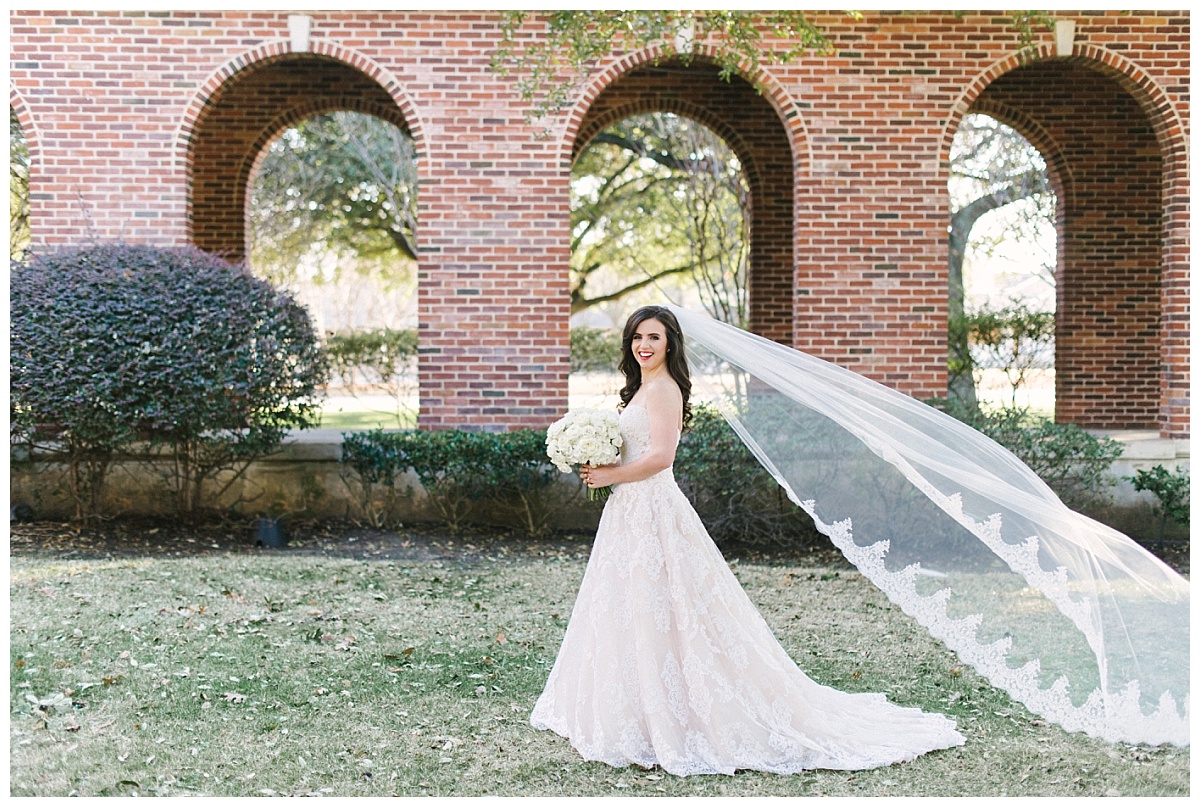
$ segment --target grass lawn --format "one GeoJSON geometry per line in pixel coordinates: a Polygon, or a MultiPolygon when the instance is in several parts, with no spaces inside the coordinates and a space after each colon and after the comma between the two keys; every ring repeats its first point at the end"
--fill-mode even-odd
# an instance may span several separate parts
{"type": "Polygon", "coordinates": [[[407,402],[399,410],[395,399],[387,395],[364,395],[359,396],[341,395],[328,396],[322,401],[319,428],[351,430],[382,428],[386,429],[405,428],[416,428],[416,401],[407,402]]]}
{"type": "Polygon", "coordinates": [[[1048,726],[979,678],[854,571],[741,562],[733,567],[792,656],[818,681],[851,691],[884,691],[893,701],[951,714],[969,739],[965,746],[892,767],[863,772],[816,771],[788,777],[758,773],[680,778],[660,772],[583,762],[563,738],[530,728],[527,718],[555,656],[584,567],[583,553],[541,557],[472,557],[468,562],[373,560],[322,557],[280,550],[191,557],[79,560],[17,555],[10,560],[10,792],[15,796],[118,795],[593,795],[1186,795],[1189,791],[1189,750],[1115,745],[1048,726]]]}

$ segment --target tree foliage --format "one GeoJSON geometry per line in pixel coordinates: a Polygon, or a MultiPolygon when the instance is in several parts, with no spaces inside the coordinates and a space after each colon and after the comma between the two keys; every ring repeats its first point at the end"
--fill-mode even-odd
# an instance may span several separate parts
{"type": "MultiPolygon", "coordinates": [[[[530,119],[547,117],[568,105],[591,71],[603,59],[616,51],[632,51],[665,42],[672,56],[690,64],[694,41],[711,42],[722,79],[728,80],[733,74],[754,75],[763,62],[788,63],[809,50],[827,51],[831,47],[825,35],[799,10],[729,11],[643,10],[558,10],[534,14],[527,11],[502,11],[502,38],[492,55],[491,68],[501,76],[517,75],[517,88],[523,100],[531,104],[530,119]],[[764,33],[775,36],[770,42],[764,41],[764,33]]],[[[857,19],[857,11],[845,13],[857,19]]]]}
{"type": "Polygon", "coordinates": [[[691,281],[699,291],[701,301],[714,317],[744,326],[747,306],[746,287],[749,253],[749,189],[736,156],[715,133],[692,120],[665,112],[628,117],[596,136],[581,153],[573,168],[571,213],[572,235],[571,285],[572,313],[621,299],[641,289],[680,279],[691,281]]]}
{"type": "Polygon", "coordinates": [[[15,110],[10,106],[10,260],[20,260],[28,250],[31,240],[29,209],[30,156],[25,134],[15,110]]]}
{"type": "Polygon", "coordinates": [[[407,133],[389,123],[369,115],[344,111],[310,117],[273,140],[254,178],[249,206],[250,256],[256,271],[278,282],[291,280],[305,257],[328,252],[349,259],[381,259],[384,264],[414,264],[417,258],[417,178],[414,143],[407,133]]]}

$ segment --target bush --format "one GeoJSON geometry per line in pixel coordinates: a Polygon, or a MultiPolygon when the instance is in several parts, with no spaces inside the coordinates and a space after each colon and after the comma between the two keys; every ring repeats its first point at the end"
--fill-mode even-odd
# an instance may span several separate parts
{"type": "Polygon", "coordinates": [[[582,326],[572,328],[570,334],[570,372],[616,372],[620,359],[621,349],[620,334],[610,330],[582,326]]]}
{"type": "Polygon", "coordinates": [[[350,466],[358,478],[359,503],[365,517],[378,526],[394,518],[398,477],[410,468],[422,484],[436,513],[450,529],[457,530],[478,502],[485,502],[493,509],[508,516],[532,536],[545,532],[552,516],[566,505],[570,499],[557,486],[559,475],[545,454],[545,431],[525,429],[500,434],[459,431],[356,432],[344,434],[342,462],[350,466]]]}
{"type": "Polygon", "coordinates": [[[1162,465],[1157,465],[1149,470],[1138,470],[1134,477],[1127,477],[1137,491],[1148,491],[1154,494],[1158,501],[1161,514],[1158,536],[1158,545],[1161,549],[1168,517],[1184,528],[1190,527],[1190,472],[1185,468],[1179,468],[1169,471],[1162,465]]]}
{"type": "Polygon", "coordinates": [[[674,471],[681,487],[701,517],[716,543],[737,542],[746,544],[787,543],[802,546],[814,545],[825,541],[807,514],[789,500],[783,490],[717,411],[704,405],[694,407],[691,427],[681,440],[676,456],[674,471]]]}
{"type": "Polygon", "coordinates": [[[60,250],[12,266],[12,418],[25,435],[58,444],[67,460],[70,487],[80,519],[98,514],[104,477],[115,454],[143,440],[151,448],[147,457],[167,461],[164,475],[180,514],[196,514],[206,483],[217,481],[216,497],[228,490],[251,461],[274,450],[288,431],[316,423],[316,393],[328,374],[325,358],[305,308],[244,269],[193,248],[169,249],[143,245],[112,244],[60,250]]]}
{"type": "Polygon", "coordinates": [[[486,469],[485,483],[493,504],[499,511],[508,513],[530,536],[546,533],[552,517],[579,498],[581,487],[576,485],[568,492],[561,483],[561,474],[548,460],[546,449],[546,430],[523,429],[492,435],[492,455],[486,469]]]}
{"type": "Polygon", "coordinates": [[[396,487],[396,480],[408,469],[408,460],[401,437],[392,436],[398,434],[376,430],[343,433],[341,462],[349,467],[358,478],[356,491],[350,475],[343,474],[343,479],[356,495],[362,515],[372,526],[379,527],[395,522],[399,493],[396,487]],[[379,501],[381,488],[383,502],[379,501]]]}
{"type": "Polygon", "coordinates": [[[452,531],[457,531],[469,514],[474,501],[486,496],[486,467],[491,461],[489,434],[454,430],[404,432],[402,446],[410,467],[420,481],[437,513],[452,531]]]}
{"type": "Polygon", "coordinates": [[[1110,438],[1093,435],[1075,424],[1059,424],[1042,417],[1032,416],[1024,409],[1008,408],[990,411],[966,407],[956,402],[943,399],[929,402],[1001,444],[1029,466],[1070,507],[1076,508],[1105,499],[1106,476],[1114,461],[1121,456],[1123,449],[1119,442],[1110,438]]]}

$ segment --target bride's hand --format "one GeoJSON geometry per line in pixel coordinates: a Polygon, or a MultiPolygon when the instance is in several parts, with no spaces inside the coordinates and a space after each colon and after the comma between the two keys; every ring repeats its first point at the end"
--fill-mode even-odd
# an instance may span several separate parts
{"type": "Polygon", "coordinates": [[[586,486],[590,488],[602,488],[610,486],[613,483],[610,481],[612,469],[616,468],[616,465],[600,466],[590,466],[586,465],[581,467],[580,474],[586,486]]]}

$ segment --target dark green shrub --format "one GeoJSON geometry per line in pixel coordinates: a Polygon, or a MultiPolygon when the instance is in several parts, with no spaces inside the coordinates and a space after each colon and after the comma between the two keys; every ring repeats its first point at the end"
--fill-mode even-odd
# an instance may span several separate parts
{"type": "Polygon", "coordinates": [[[274,451],[289,430],[315,424],[317,392],[327,376],[326,360],[305,308],[242,268],[195,249],[114,244],[59,250],[14,265],[12,275],[12,419],[27,433],[59,445],[67,461],[70,487],[81,519],[97,514],[104,477],[115,453],[139,442],[147,444],[156,469],[162,469],[178,513],[195,515],[209,482],[216,497],[224,494],[252,460],[274,451]]]}
{"type": "Polygon", "coordinates": [[[1068,506],[1076,508],[1105,499],[1106,476],[1114,461],[1121,456],[1123,449],[1119,441],[1094,435],[1074,424],[1059,424],[1042,417],[1032,416],[1024,409],[1008,408],[993,411],[969,408],[953,401],[938,400],[929,402],[998,442],[1027,464],[1068,506]]]}
{"type": "MultiPolygon", "coordinates": [[[[487,495],[488,468],[493,462],[492,435],[454,430],[388,432],[374,430],[344,435],[342,462],[350,465],[358,474],[364,491],[375,485],[394,490],[398,476],[409,469],[413,472],[426,492],[430,505],[451,530],[457,531],[470,512],[473,502],[487,495]]],[[[364,503],[374,500],[374,492],[364,492],[360,501],[364,503]]]]}
{"type": "Polygon", "coordinates": [[[718,412],[704,405],[694,407],[691,427],[681,440],[676,456],[674,472],[679,484],[701,517],[714,541],[719,544],[733,542],[749,544],[786,543],[801,546],[815,545],[824,541],[808,516],[788,499],[784,491],[759,462],[718,412]]]}
{"type": "Polygon", "coordinates": [[[340,461],[352,470],[354,474],[343,474],[343,480],[355,495],[362,515],[372,526],[379,527],[395,522],[399,493],[396,482],[409,466],[403,433],[375,430],[342,433],[342,449],[340,461]]]}
{"type": "Polygon", "coordinates": [[[363,515],[378,526],[394,517],[399,476],[411,469],[425,489],[432,507],[446,525],[456,531],[481,503],[534,536],[545,533],[553,516],[569,504],[573,497],[561,483],[558,471],[549,463],[545,449],[545,431],[525,429],[502,433],[489,433],[460,431],[352,432],[343,434],[342,460],[357,476],[356,492],[363,515]]]}
{"type": "Polygon", "coordinates": [[[420,481],[438,515],[452,531],[457,531],[470,512],[473,502],[487,495],[486,468],[491,462],[491,434],[450,430],[405,432],[401,446],[407,455],[409,466],[420,481]]]}
{"type": "Polygon", "coordinates": [[[549,463],[546,451],[546,430],[523,429],[491,435],[492,447],[484,483],[493,507],[503,513],[507,513],[531,536],[545,533],[553,516],[579,498],[581,488],[577,486],[569,487],[561,484],[561,473],[549,463]]]}
{"type": "Polygon", "coordinates": [[[570,339],[570,360],[571,372],[615,372],[619,364],[621,350],[620,333],[609,330],[583,326],[571,328],[570,339]]]}
{"type": "Polygon", "coordinates": [[[1162,465],[1156,465],[1151,470],[1139,469],[1134,477],[1127,477],[1137,491],[1148,491],[1154,494],[1158,501],[1161,514],[1157,544],[1161,547],[1168,517],[1183,527],[1190,527],[1190,472],[1185,468],[1179,468],[1169,471],[1162,465]]]}

